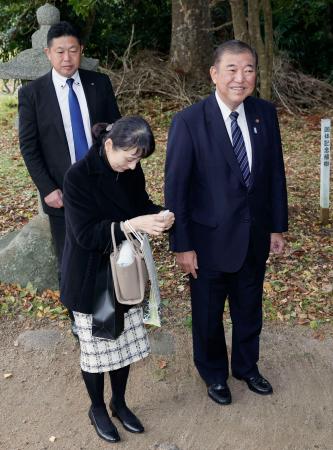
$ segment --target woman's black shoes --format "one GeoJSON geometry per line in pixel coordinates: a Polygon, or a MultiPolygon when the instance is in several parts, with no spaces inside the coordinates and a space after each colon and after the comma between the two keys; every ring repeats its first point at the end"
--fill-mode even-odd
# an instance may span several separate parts
{"type": "Polygon", "coordinates": [[[91,421],[91,423],[94,427],[99,437],[111,443],[115,443],[120,441],[120,437],[118,433],[117,429],[112,422],[109,416],[105,406],[95,407],[91,406],[88,415],[91,421]]]}
{"type": "Polygon", "coordinates": [[[144,428],[140,421],[130,410],[126,405],[122,405],[122,406],[117,408],[113,405],[111,400],[110,404],[110,408],[112,413],[112,416],[118,418],[126,430],[133,433],[140,433],[144,432],[144,428]]]}

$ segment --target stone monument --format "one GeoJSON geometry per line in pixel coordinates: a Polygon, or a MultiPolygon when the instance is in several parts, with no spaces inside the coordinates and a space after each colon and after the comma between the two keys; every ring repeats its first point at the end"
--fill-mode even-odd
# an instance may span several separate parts
{"type": "MultiPolygon", "coordinates": [[[[15,57],[9,61],[4,63],[0,63],[0,79],[19,79],[23,81],[29,80],[33,80],[43,75],[49,71],[51,67],[49,61],[44,52],[44,49],[47,45],[47,33],[51,25],[60,21],[60,13],[58,9],[52,5],[47,3],[36,10],[37,20],[40,28],[31,36],[32,47],[21,52],[15,57]]],[[[99,61],[97,59],[82,57],[81,62],[81,67],[90,70],[97,70],[99,61]]]]}
{"type": "MultiPolygon", "coordinates": [[[[43,212],[39,200],[39,214],[19,231],[14,231],[0,238],[0,282],[17,283],[24,287],[29,282],[40,291],[47,288],[58,289],[57,270],[56,259],[52,243],[48,217],[43,212]]],[[[51,25],[60,21],[60,11],[55,7],[47,3],[37,9],[37,20],[40,28],[32,36],[32,48],[23,51],[10,61],[0,64],[0,79],[20,79],[23,83],[37,78],[48,72],[51,67],[43,49],[47,46],[47,33],[51,25]]],[[[81,57],[81,67],[90,70],[96,70],[98,66],[98,59],[81,57]]]]}

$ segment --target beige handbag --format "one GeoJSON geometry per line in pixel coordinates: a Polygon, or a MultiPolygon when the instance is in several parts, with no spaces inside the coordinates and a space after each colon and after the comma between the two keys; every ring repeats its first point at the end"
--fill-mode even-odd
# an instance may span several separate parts
{"type": "Polygon", "coordinates": [[[114,232],[114,223],[111,224],[111,235],[113,246],[113,250],[110,257],[113,280],[116,297],[119,303],[130,305],[141,303],[144,299],[145,289],[148,279],[148,274],[146,265],[140,243],[138,240],[124,230],[123,233],[125,234],[126,240],[117,247],[114,232]],[[121,247],[126,243],[132,253],[131,258],[132,262],[130,264],[122,265],[118,264],[121,247]]]}

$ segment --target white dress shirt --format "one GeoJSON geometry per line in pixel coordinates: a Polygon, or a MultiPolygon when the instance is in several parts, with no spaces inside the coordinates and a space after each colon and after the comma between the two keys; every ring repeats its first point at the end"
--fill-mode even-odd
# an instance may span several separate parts
{"type": "MultiPolygon", "coordinates": [[[[238,126],[240,127],[243,137],[245,145],[249,166],[250,172],[252,165],[252,149],[250,137],[245,113],[244,106],[243,101],[235,110],[239,115],[237,119],[238,126]]],[[[216,90],[215,95],[225,123],[226,127],[231,143],[232,143],[231,121],[230,114],[232,111],[220,98],[216,90]]]]}
{"type": "MultiPolygon", "coordinates": [[[[60,75],[53,67],[52,72],[52,78],[61,112],[66,136],[69,148],[70,156],[72,165],[76,161],[75,154],[75,150],[72,129],[69,106],[68,97],[69,88],[66,82],[67,78],[60,75]]],[[[81,111],[84,127],[86,137],[89,149],[92,144],[92,140],[90,118],[86,99],[78,70],[70,77],[74,79],[73,88],[77,96],[81,111]]]]}

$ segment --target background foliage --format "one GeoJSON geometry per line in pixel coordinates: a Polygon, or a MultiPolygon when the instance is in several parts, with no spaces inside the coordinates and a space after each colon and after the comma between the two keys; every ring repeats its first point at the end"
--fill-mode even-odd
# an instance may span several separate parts
{"type": "MultiPolygon", "coordinates": [[[[168,54],[171,37],[171,0],[56,0],[51,3],[60,9],[62,19],[71,21],[82,29],[88,41],[85,53],[89,56],[99,57],[103,64],[112,64],[115,59],[113,51],[120,56],[124,51],[130,39],[132,23],[135,27],[135,49],[149,49],[168,54]]],[[[333,51],[333,0],[272,0],[276,48],[285,52],[296,62],[301,70],[317,77],[333,81],[332,69],[333,51]]],[[[8,1],[0,0],[0,60],[5,60],[19,51],[31,47],[30,36],[37,28],[35,10],[45,2],[45,0],[35,0],[27,2],[23,0],[8,1]]],[[[232,37],[231,17],[229,4],[225,1],[211,1],[212,20],[215,28],[226,25],[214,31],[214,39],[216,43],[232,37]]]]}

